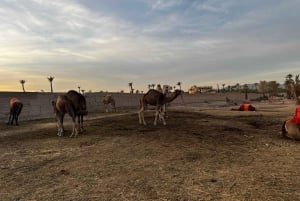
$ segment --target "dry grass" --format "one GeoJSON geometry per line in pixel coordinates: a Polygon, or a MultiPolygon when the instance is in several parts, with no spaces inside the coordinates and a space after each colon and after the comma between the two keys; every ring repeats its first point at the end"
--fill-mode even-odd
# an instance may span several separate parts
{"type": "MultiPolygon", "coordinates": [[[[145,127],[138,124],[137,114],[122,115],[117,117],[93,118],[86,122],[87,132],[77,138],[61,137],[56,136],[55,123],[51,120],[24,122],[18,127],[11,127],[1,124],[0,145],[1,156],[0,161],[0,200],[70,200],[74,201],[99,200],[298,200],[300,195],[298,188],[300,184],[300,176],[298,168],[300,164],[299,145],[296,141],[278,138],[276,134],[280,131],[282,121],[290,114],[284,108],[276,110],[270,108],[260,112],[241,112],[225,110],[179,111],[174,110],[168,113],[168,126],[159,125],[155,127],[151,124],[154,119],[153,112],[146,113],[146,120],[150,124],[145,127]]],[[[67,123],[66,127],[69,135],[71,126],[67,123]]]]}

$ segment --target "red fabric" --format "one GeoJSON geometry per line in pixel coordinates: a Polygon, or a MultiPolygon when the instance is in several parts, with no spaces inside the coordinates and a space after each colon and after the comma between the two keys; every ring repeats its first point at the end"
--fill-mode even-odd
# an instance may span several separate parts
{"type": "Polygon", "coordinates": [[[239,109],[241,111],[253,111],[254,109],[254,107],[250,104],[242,104],[239,109]]]}
{"type": "Polygon", "coordinates": [[[296,108],[295,114],[293,118],[292,119],[293,122],[300,125],[300,107],[296,108]]]}

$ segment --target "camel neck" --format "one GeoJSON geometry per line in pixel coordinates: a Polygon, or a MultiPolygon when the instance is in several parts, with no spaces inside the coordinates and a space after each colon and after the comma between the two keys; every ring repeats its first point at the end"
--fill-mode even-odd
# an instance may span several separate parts
{"type": "Polygon", "coordinates": [[[173,92],[171,96],[169,97],[166,96],[166,98],[164,100],[165,103],[168,103],[172,101],[178,97],[176,96],[180,95],[178,94],[174,92],[173,92]]]}

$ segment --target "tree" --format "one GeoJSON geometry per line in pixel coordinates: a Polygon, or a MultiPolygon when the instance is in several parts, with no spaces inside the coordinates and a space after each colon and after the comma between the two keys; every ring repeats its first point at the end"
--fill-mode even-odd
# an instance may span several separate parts
{"type": "Polygon", "coordinates": [[[245,100],[248,100],[248,90],[249,88],[247,84],[245,84],[244,83],[243,88],[245,91],[245,100]]]}
{"type": "Polygon", "coordinates": [[[259,93],[260,91],[263,95],[263,98],[266,98],[267,97],[266,94],[268,90],[267,83],[267,81],[260,81],[259,88],[259,93]]]}
{"type": "Polygon", "coordinates": [[[295,78],[293,86],[293,92],[296,100],[296,104],[298,104],[299,106],[300,102],[300,98],[299,100],[300,92],[300,83],[299,74],[295,76],[295,78]]]}
{"type": "Polygon", "coordinates": [[[50,83],[51,94],[52,92],[53,94],[53,88],[52,83],[54,79],[55,78],[51,76],[47,76],[49,77],[47,78],[50,83]]]}
{"type": "Polygon", "coordinates": [[[225,90],[225,88],[224,88],[226,84],[222,84],[223,90],[224,92],[225,90]]]}
{"type": "Polygon", "coordinates": [[[258,83],[254,83],[255,89],[257,92],[258,90],[259,83],[258,85],[258,83]]]}
{"type": "Polygon", "coordinates": [[[128,83],[128,84],[130,88],[130,93],[132,94],[134,90],[133,87],[133,83],[132,82],[128,83]]]}
{"type": "Polygon", "coordinates": [[[23,91],[25,94],[25,87],[24,86],[26,81],[24,80],[20,80],[20,82],[22,86],[23,91]]]}
{"type": "Polygon", "coordinates": [[[285,77],[286,79],[284,83],[285,88],[287,93],[287,97],[288,99],[292,99],[294,95],[292,91],[293,86],[294,82],[293,78],[292,80],[293,75],[291,74],[289,74],[285,77]]]}
{"type": "MultiPolygon", "coordinates": [[[[177,82],[177,86],[178,84],[180,91],[181,89],[181,85],[182,83],[181,82],[177,82]]],[[[174,87],[175,89],[175,86],[174,87]]]]}
{"type": "Polygon", "coordinates": [[[278,95],[278,91],[279,83],[278,83],[275,81],[269,81],[267,85],[268,85],[268,88],[269,96],[274,96],[278,95]]]}
{"type": "Polygon", "coordinates": [[[78,92],[81,93],[81,92],[80,88],[82,87],[78,86],[78,92]]]}
{"type": "Polygon", "coordinates": [[[292,99],[292,98],[296,99],[296,104],[300,104],[300,98],[299,100],[300,92],[300,83],[299,74],[295,76],[295,79],[293,79],[293,75],[292,74],[288,74],[286,77],[285,84],[284,82],[287,93],[287,97],[292,99]]]}

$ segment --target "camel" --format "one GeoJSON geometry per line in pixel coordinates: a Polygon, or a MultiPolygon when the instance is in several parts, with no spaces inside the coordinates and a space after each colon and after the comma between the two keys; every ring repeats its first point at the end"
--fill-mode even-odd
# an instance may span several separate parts
{"type": "Polygon", "coordinates": [[[71,137],[75,136],[76,137],[78,133],[78,130],[76,124],[76,111],[74,106],[71,100],[65,95],[61,95],[57,97],[56,101],[52,101],[52,104],[55,115],[56,113],[57,125],[57,135],[59,136],[63,136],[64,130],[63,122],[65,114],[68,113],[72,120],[73,127],[72,132],[73,133],[69,136],[71,137]]]}
{"type": "Polygon", "coordinates": [[[170,97],[168,97],[162,93],[156,90],[152,89],[151,89],[145,94],[144,94],[140,101],[140,109],[138,113],[139,117],[139,123],[142,124],[147,125],[144,118],[144,112],[147,108],[148,103],[150,105],[156,106],[156,113],[154,123],[154,125],[157,125],[157,119],[160,118],[165,126],[166,124],[166,123],[164,115],[161,114],[163,106],[164,105],[171,102],[175,99],[176,99],[178,95],[181,95],[182,91],[180,90],[176,90],[173,92],[172,92],[170,97]]]}
{"type": "Polygon", "coordinates": [[[279,132],[279,136],[293,139],[298,140],[300,140],[300,128],[299,124],[296,123],[292,120],[294,119],[289,119],[285,121],[282,126],[282,130],[280,134],[279,132]]]}
{"type": "Polygon", "coordinates": [[[81,94],[74,90],[71,90],[67,92],[66,95],[68,98],[73,104],[76,112],[76,116],[79,127],[80,132],[82,132],[84,131],[83,124],[83,116],[87,115],[88,112],[87,111],[86,101],[85,97],[81,94]]]}
{"type": "Polygon", "coordinates": [[[114,112],[116,112],[115,100],[114,99],[111,95],[107,95],[103,97],[103,103],[105,107],[105,111],[108,112],[108,105],[111,104],[112,110],[114,112]]]}
{"type": "Polygon", "coordinates": [[[160,84],[158,84],[156,90],[162,93],[163,93],[163,90],[160,84]]]}
{"type": "Polygon", "coordinates": [[[283,122],[281,133],[278,134],[282,137],[285,137],[297,140],[300,140],[300,108],[299,106],[296,110],[294,117],[287,120],[283,122]]]}
{"type": "Polygon", "coordinates": [[[18,127],[19,123],[18,122],[19,116],[22,110],[23,106],[23,104],[19,99],[15,98],[11,98],[9,103],[10,109],[9,119],[8,120],[7,125],[13,125],[13,121],[15,120],[15,123],[18,127]]]}

